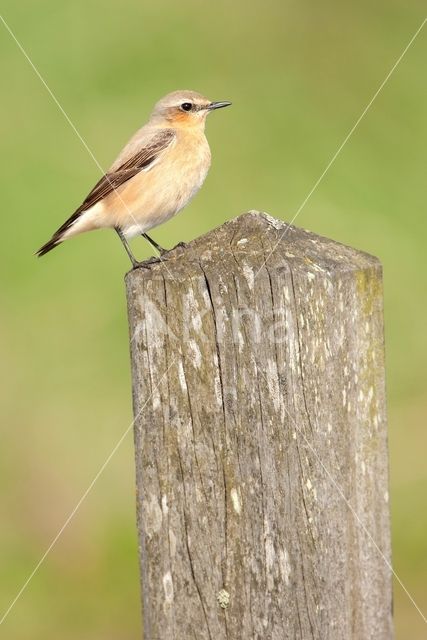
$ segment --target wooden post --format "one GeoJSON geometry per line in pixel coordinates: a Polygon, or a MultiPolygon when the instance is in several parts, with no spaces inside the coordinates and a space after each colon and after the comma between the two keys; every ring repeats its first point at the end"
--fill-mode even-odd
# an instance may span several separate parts
{"type": "Polygon", "coordinates": [[[186,247],[173,250],[162,263],[126,275],[131,341],[137,482],[137,502],[144,631],[144,640],[179,640],[392,639],[391,583],[381,266],[376,258],[252,211],[199,238],[186,247]]]}

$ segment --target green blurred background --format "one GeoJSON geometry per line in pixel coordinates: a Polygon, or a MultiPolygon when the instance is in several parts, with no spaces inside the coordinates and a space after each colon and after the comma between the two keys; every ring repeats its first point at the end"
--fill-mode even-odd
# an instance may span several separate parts
{"type": "MultiPolygon", "coordinates": [[[[153,234],[164,246],[191,239],[252,207],[289,221],[424,18],[424,1],[382,0],[375,2],[243,1],[121,2],[2,1],[3,15],[101,165],[106,168],[133,131],[143,123],[157,98],[176,88],[193,88],[215,99],[232,99],[233,108],[211,115],[207,128],[214,161],[205,186],[186,211],[153,234]]],[[[31,255],[74,209],[99,177],[99,170],[8,33],[0,23],[2,180],[1,355],[0,546],[1,552],[0,615],[6,609],[132,419],[127,328],[123,276],[130,264],[114,233],[105,231],[71,240],[41,261],[31,255]]],[[[384,266],[391,470],[391,496],[394,569],[423,611],[427,611],[426,410],[426,150],[427,144],[426,26],[299,216],[296,224],[380,256],[384,266]]],[[[0,629],[0,637],[23,639],[134,639],[140,634],[139,596],[134,509],[133,439],[129,434],[0,629]]],[[[427,637],[424,621],[399,585],[395,583],[395,617],[398,639],[427,637]]],[[[152,253],[144,242],[136,240],[134,249],[141,257],[152,253]]]]}

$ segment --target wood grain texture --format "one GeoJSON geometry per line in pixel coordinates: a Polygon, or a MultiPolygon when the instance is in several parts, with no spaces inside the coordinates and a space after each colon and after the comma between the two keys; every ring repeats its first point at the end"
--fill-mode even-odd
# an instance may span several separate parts
{"type": "Polygon", "coordinates": [[[256,212],[248,212],[181,249],[172,250],[163,263],[128,273],[126,279],[131,341],[137,482],[137,505],[145,640],[184,640],[382,639],[392,639],[390,548],[381,266],[376,258],[256,212]]]}

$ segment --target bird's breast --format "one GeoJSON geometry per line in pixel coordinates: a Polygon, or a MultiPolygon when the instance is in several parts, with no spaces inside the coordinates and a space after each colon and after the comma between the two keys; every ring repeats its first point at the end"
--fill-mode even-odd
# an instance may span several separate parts
{"type": "Polygon", "coordinates": [[[129,237],[150,229],[164,222],[180,211],[198,191],[204,182],[210,166],[211,156],[209,146],[204,133],[200,134],[184,131],[178,133],[175,141],[154,166],[146,171],[142,171],[126,183],[119,189],[119,193],[113,195],[109,204],[110,211],[114,211],[115,225],[121,227],[129,237]]]}
{"type": "Polygon", "coordinates": [[[211,159],[210,149],[204,133],[196,134],[190,132],[186,132],[182,134],[178,134],[176,143],[171,151],[170,162],[170,168],[173,185],[172,189],[176,188],[176,194],[181,209],[188,201],[201,187],[206,177],[210,167],[211,159]]]}

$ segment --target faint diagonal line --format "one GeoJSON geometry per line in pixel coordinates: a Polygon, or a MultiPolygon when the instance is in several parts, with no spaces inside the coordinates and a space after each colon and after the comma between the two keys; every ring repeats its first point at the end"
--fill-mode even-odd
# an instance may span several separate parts
{"type": "MultiPolygon", "coordinates": [[[[427,18],[425,18],[408,43],[365,108],[332,157],[322,173],[313,186],[286,227],[279,239],[272,249],[255,275],[255,279],[284,237],[289,229],[325,176],[360,123],[380,93],[427,22],[427,18]]],[[[303,438],[306,444],[319,464],[355,519],[358,525],[371,542],[382,559],[412,604],[419,614],[425,624],[427,624],[427,619],[403,582],[381,550],[370,532],[346,497],[343,490],[321,459],[314,448],[289,412],[285,406],[285,410],[295,428],[303,438]]],[[[257,369],[265,377],[263,371],[257,367],[257,369]]]]}
{"type": "Polygon", "coordinates": [[[177,355],[161,377],[158,383],[154,388],[141,408],[130,424],[124,432],[106,459],[81,497],[78,501],[38,562],[0,619],[0,625],[3,623],[17,602],[56,544],[90,492],[105,469],[138,419],[165,377],[178,358],[177,355]]]}
{"type": "MultiPolygon", "coordinates": [[[[57,98],[22,45],[2,15],[0,13],[0,19],[8,32],[46,90],[84,147],[102,174],[106,176],[106,172],[103,168],[69,116],[62,106],[57,98]]],[[[118,191],[108,179],[110,185],[124,207],[137,226],[139,224],[118,191]]],[[[165,263],[166,261],[160,256],[159,260],[165,264],[165,268],[171,278],[174,279],[165,263]]]]}
{"type": "MultiPolygon", "coordinates": [[[[0,620],[0,624],[2,624],[44,561],[59,539],[89,493],[105,469],[151,398],[153,391],[146,402],[121,437],[95,476],[93,480],[80,499],[30,575],[0,620]]],[[[424,26],[426,18],[414,35],[356,122],[299,208],[277,243],[257,272],[256,276],[271,256],[291,225],[304,207],[328,171],[386,83],[424,26]]],[[[303,437],[312,452],[364,532],[369,538],[423,619],[427,623],[426,619],[408,591],[376,543],[369,531],[360,519],[357,513],[347,499],[341,488],[335,480],[303,433],[295,423],[289,413],[287,412],[294,424],[296,429],[303,437]]],[[[64,116],[102,173],[106,174],[91,150],[29,57],[2,16],[0,17],[5,27],[64,116]]],[[[159,387],[161,382],[178,358],[175,358],[163,375],[160,381],[153,390],[154,391],[159,387]]],[[[122,201],[131,216],[135,220],[125,203],[122,201]]]]}
{"type": "Polygon", "coordinates": [[[306,444],[338,493],[355,519],[358,525],[368,538],[373,545],[383,561],[399,584],[425,623],[427,624],[427,619],[406,587],[401,579],[393,568],[391,564],[381,550],[379,546],[366,526],[360,518],[358,514],[345,495],[342,489],[329,470],[324,464],[320,457],[301,429],[297,425],[285,406],[285,410],[292,422],[295,428],[302,436],[306,444]]]}
{"type": "MultiPolygon", "coordinates": [[[[314,448],[308,440],[303,432],[299,428],[293,420],[294,426],[303,437],[307,445],[334,487],[354,517],[358,525],[373,545],[383,561],[399,584],[421,617],[425,624],[427,624],[427,619],[406,587],[401,579],[393,568],[390,562],[383,553],[370,532],[359,516],[355,509],[347,499],[341,487],[332,475],[328,468],[326,467],[314,448]]],[[[285,407],[285,411],[290,415],[285,407]]]]}
{"type": "MultiPolygon", "coordinates": [[[[427,624],[427,619],[402,581],[393,568],[391,564],[382,551],[367,527],[363,522],[354,508],[346,497],[342,488],[325,465],[315,449],[298,425],[293,417],[284,405],[284,409],[296,431],[302,436],[307,446],[310,450],[316,460],[320,465],[330,481],[352,514],[355,519],[357,524],[365,534],[373,545],[383,561],[403,590],[425,623],[427,624]]],[[[264,379],[265,382],[268,386],[268,382],[264,372],[258,365],[254,357],[252,358],[255,365],[256,371],[260,373],[264,379]]]]}
{"type": "MultiPolygon", "coordinates": [[[[118,449],[151,398],[153,393],[159,386],[162,380],[176,361],[176,357],[169,366],[158,384],[153,390],[145,403],[129,426],[125,431],[103,464],[86,490],[83,494],[50,544],[41,558],[0,619],[0,625],[3,623],[49,554],[56,544],[88,495],[118,449]]],[[[92,151],[84,139],[35,65],[1,14],[0,19],[6,29],[26,59],[56,105],[101,172],[104,176],[106,173],[100,164],[92,151]]],[[[113,189],[133,220],[137,223],[133,215],[121,197],[116,188],[113,189]]],[[[175,277],[171,274],[162,257],[160,257],[160,261],[164,264],[166,270],[171,278],[175,281],[175,277]]],[[[135,337],[132,336],[131,343],[135,337]]]]}
{"type": "Polygon", "coordinates": [[[386,76],[364,109],[361,114],[340,145],[328,163],[324,170],[311,189],[297,210],[290,222],[287,224],[285,229],[254,276],[255,279],[261,270],[274,252],[286,234],[290,227],[296,219],[328,172],[331,167],[354,132],[388,81],[419,34],[427,21],[427,16],[413,35],[408,43],[386,76]]]}
{"type": "Polygon", "coordinates": [[[7,23],[1,14],[0,18],[4,26],[24,56],[31,67],[62,114],[93,160],[96,165],[103,174],[105,174],[104,170],[86,142],[56,97],[56,96],[50,88],[39,71],[7,23]]]}

